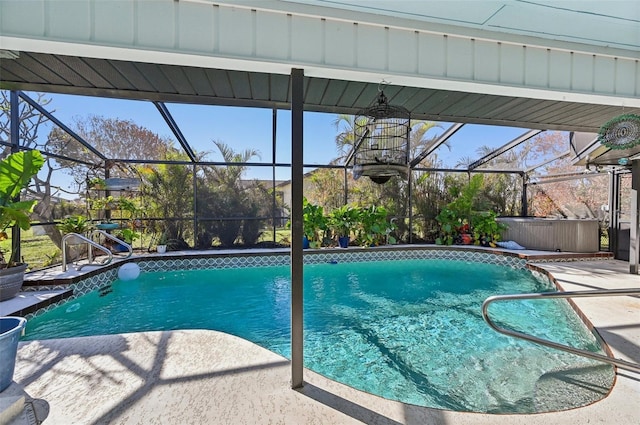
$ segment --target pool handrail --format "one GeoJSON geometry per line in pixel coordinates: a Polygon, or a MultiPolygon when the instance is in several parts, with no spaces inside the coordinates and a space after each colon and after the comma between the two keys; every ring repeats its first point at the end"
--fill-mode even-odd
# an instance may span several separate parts
{"type": "Polygon", "coordinates": [[[79,240],[88,245],[87,259],[88,263],[77,266],[77,270],[80,271],[84,266],[97,265],[104,266],[110,264],[113,259],[113,254],[111,250],[93,240],[92,237],[95,235],[101,235],[105,238],[113,241],[123,246],[127,251],[127,255],[119,258],[125,259],[131,257],[133,253],[133,249],[131,245],[112,235],[102,230],[96,229],[91,232],[89,237],[76,233],[69,233],[64,236],[62,240],[62,271],[67,272],[67,265],[66,254],[67,242],[71,239],[79,240]],[[93,249],[94,247],[105,253],[107,256],[107,260],[100,262],[94,262],[93,253],[93,249]]]}
{"type": "Polygon", "coordinates": [[[97,264],[102,265],[106,265],[110,263],[113,259],[113,255],[111,251],[105,247],[90,239],[83,235],[77,233],[73,233],[68,233],[63,236],[61,244],[62,246],[62,271],[65,272],[67,271],[67,257],[66,253],[68,241],[73,240],[78,240],[82,243],[86,243],[89,247],[88,252],[88,258],[89,264],[93,263],[92,246],[106,253],[108,257],[107,260],[97,264]]]}
{"type": "Polygon", "coordinates": [[[491,303],[498,301],[532,299],[565,298],[616,296],[625,296],[640,295],[640,288],[628,288],[624,289],[602,290],[571,291],[515,294],[490,296],[482,303],[482,316],[486,323],[497,332],[510,336],[526,340],[531,342],[596,360],[608,363],[629,371],[640,373],[640,364],[620,359],[599,354],[543,339],[520,332],[507,329],[497,326],[491,319],[488,314],[488,308],[491,303]]]}
{"type": "MultiPolygon", "coordinates": [[[[118,257],[125,259],[131,257],[133,253],[133,248],[131,244],[126,243],[126,242],[103,230],[96,229],[91,232],[92,236],[97,234],[101,235],[105,238],[117,243],[127,249],[127,255],[123,257],[118,257]]],[[[91,250],[88,255],[91,255],[91,250]]],[[[91,256],[90,260],[91,262],[91,256]]]]}

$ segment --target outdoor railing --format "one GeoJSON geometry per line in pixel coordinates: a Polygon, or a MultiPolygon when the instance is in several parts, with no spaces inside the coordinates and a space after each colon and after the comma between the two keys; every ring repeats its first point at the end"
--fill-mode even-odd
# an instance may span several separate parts
{"type": "Polygon", "coordinates": [[[640,288],[630,288],[628,289],[600,290],[535,293],[518,294],[491,296],[485,300],[482,306],[482,316],[489,326],[500,333],[556,349],[608,363],[629,371],[640,373],[640,364],[623,360],[576,348],[536,337],[517,331],[511,330],[497,326],[490,318],[488,312],[488,308],[491,303],[499,301],[512,300],[537,299],[593,297],[622,296],[627,296],[640,295],[640,288]]]}

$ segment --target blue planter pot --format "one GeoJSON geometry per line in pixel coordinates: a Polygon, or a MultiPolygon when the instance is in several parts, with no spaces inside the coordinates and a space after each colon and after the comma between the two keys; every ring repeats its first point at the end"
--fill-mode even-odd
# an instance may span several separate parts
{"type": "Polygon", "coordinates": [[[113,230],[118,228],[120,224],[116,223],[100,223],[96,225],[96,228],[102,230],[113,230]]]}
{"type": "Polygon", "coordinates": [[[120,252],[128,252],[128,248],[125,246],[121,244],[117,244],[115,247],[115,251],[120,252]]]}
{"type": "Polygon", "coordinates": [[[340,236],[338,239],[339,246],[342,248],[347,248],[349,245],[350,240],[349,236],[340,236]]]}
{"type": "Polygon", "coordinates": [[[0,359],[3,359],[0,363],[0,392],[9,387],[13,379],[19,339],[26,324],[26,319],[19,317],[9,317],[0,317],[0,359]]]}
{"type": "Polygon", "coordinates": [[[303,236],[303,249],[308,249],[310,245],[309,242],[308,238],[305,236],[303,236]]]}

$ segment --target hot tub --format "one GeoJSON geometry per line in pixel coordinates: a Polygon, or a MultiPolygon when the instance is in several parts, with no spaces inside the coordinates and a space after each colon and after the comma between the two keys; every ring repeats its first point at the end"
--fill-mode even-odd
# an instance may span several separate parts
{"type": "Polygon", "coordinates": [[[582,253],[599,251],[599,223],[597,219],[553,219],[529,217],[499,217],[498,221],[509,226],[502,234],[502,239],[506,241],[510,240],[514,241],[528,249],[551,251],[561,251],[582,253]]]}

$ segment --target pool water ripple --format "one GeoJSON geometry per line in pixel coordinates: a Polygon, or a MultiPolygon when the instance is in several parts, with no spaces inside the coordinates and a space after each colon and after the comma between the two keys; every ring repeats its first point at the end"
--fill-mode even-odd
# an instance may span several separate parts
{"type": "MultiPolygon", "coordinates": [[[[529,413],[579,407],[606,396],[613,382],[613,368],[596,362],[497,334],[484,323],[481,316],[481,302],[490,295],[553,290],[549,282],[538,280],[529,272],[489,264],[447,260],[399,260],[358,263],[305,265],[305,366],[323,375],[364,391],[412,404],[463,411],[506,413],[529,413]]],[[[136,281],[114,281],[109,291],[95,291],[34,318],[27,324],[26,339],[37,339],[158,330],[189,329],[213,329],[239,336],[290,358],[290,279],[288,267],[255,268],[143,273],[136,281]]],[[[490,312],[501,325],[566,344],[594,351],[600,350],[597,341],[564,300],[508,302],[492,305],[490,312]]]]}

